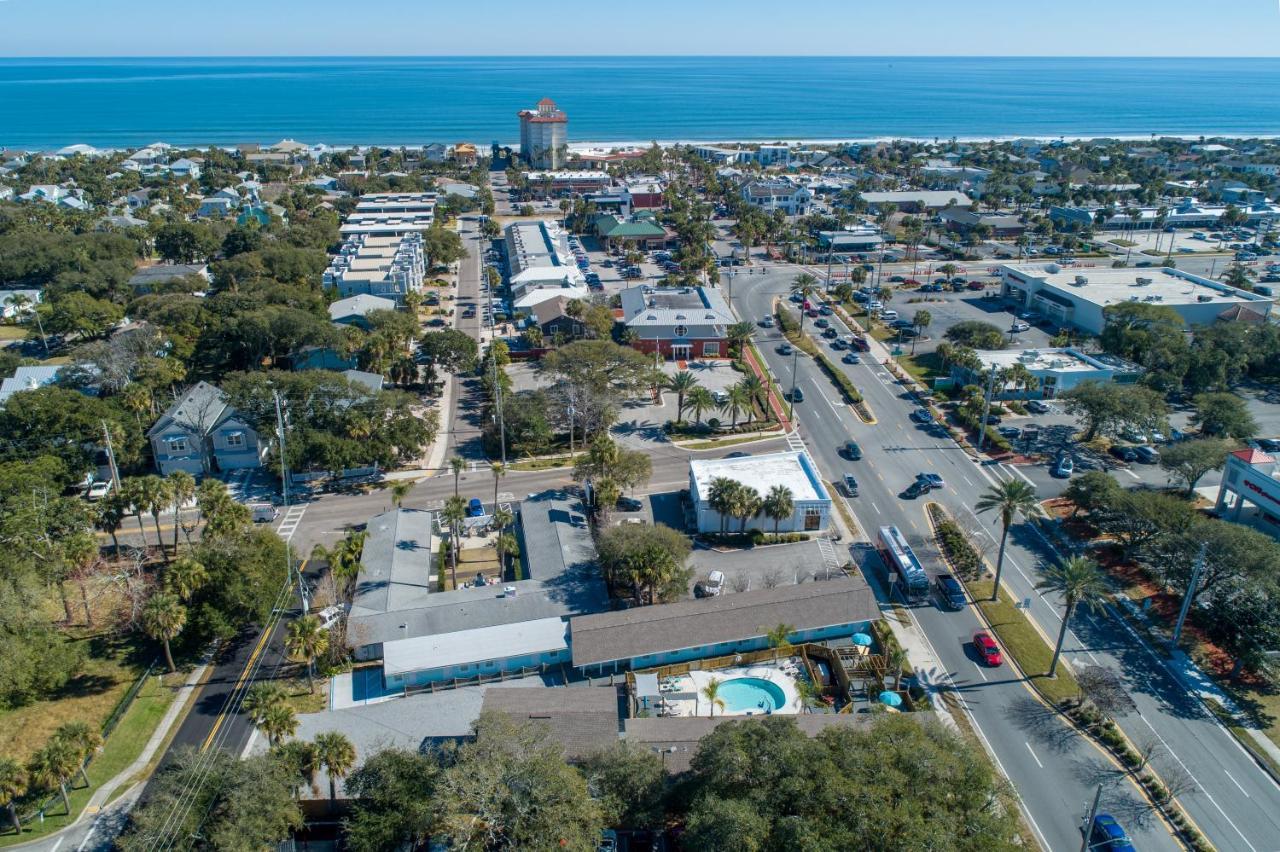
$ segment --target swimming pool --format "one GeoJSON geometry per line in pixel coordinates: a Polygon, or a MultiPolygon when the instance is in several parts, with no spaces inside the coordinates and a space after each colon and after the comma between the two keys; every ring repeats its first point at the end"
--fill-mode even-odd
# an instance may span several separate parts
{"type": "Polygon", "coordinates": [[[781,687],[765,678],[743,677],[724,681],[719,685],[717,697],[724,702],[723,713],[734,715],[772,712],[784,707],[786,703],[786,696],[781,687]]]}

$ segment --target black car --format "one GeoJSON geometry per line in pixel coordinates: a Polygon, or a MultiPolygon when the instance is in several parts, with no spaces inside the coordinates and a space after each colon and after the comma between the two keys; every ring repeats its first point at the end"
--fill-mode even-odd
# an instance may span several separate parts
{"type": "Polygon", "coordinates": [[[841,447],[840,454],[850,460],[859,460],[864,456],[860,447],[854,440],[849,440],[841,447]]]}
{"type": "Polygon", "coordinates": [[[937,578],[937,588],[940,600],[946,608],[954,611],[963,609],[967,605],[963,585],[952,574],[940,574],[937,578]]]}
{"type": "Polygon", "coordinates": [[[829,327],[823,331],[823,337],[829,339],[834,339],[838,338],[839,334],[837,329],[829,327]]]}
{"type": "Polygon", "coordinates": [[[908,499],[914,499],[924,494],[927,494],[931,489],[931,485],[927,482],[923,480],[916,480],[904,491],[902,496],[908,499]]]}
{"type": "Polygon", "coordinates": [[[1138,457],[1138,453],[1134,447],[1122,445],[1113,445],[1110,449],[1110,453],[1119,460],[1126,463],[1132,463],[1137,461],[1138,457]]]}
{"type": "Polygon", "coordinates": [[[797,387],[789,393],[789,400],[794,403],[799,403],[804,401],[804,395],[801,388],[797,387]]]}
{"type": "Polygon", "coordinates": [[[643,506],[640,500],[623,496],[625,497],[619,497],[615,504],[617,511],[624,512],[637,512],[642,510],[643,506]]]}
{"type": "Polygon", "coordinates": [[[925,424],[930,424],[934,422],[934,418],[931,412],[925,408],[917,408],[910,413],[910,419],[916,423],[925,424]]]}

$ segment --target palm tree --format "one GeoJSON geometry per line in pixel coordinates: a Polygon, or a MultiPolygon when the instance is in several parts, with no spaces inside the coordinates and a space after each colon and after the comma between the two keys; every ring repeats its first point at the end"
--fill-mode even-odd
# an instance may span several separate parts
{"type": "Polygon", "coordinates": [[[117,534],[123,523],[124,518],[129,514],[129,507],[117,485],[117,489],[108,495],[99,503],[95,519],[96,526],[110,535],[113,543],[113,553],[119,553],[120,548],[117,534]]]}
{"type": "Polygon", "coordinates": [[[513,514],[509,509],[499,508],[494,511],[491,517],[490,524],[492,528],[500,531],[510,527],[514,520],[513,514]]]}
{"type": "Polygon", "coordinates": [[[317,734],[314,739],[316,762],[324,767],[329,779],[330,801],[336,799],[336,780],[347,776],[354,766],[356,758],[356,750],[351,741],[340,732],[332,731],[317,734]]]}
{"type": "Polygon", "coordinates": [[[401,508],[404,500],[414,488],[416,484],[415,480],[403,479],[392,483],[391,490],[392,503],[397,509],[401,508]]]}
{"type": "Polygon", "coordinates": [[[449,463],[453,474],[455,482],[455,497],[459,496],[459,478],[461,473],[465,467],[465,459],[455,456],[450,459],[449,463]]]}
{"type": "MultiPolygon", "coordinates": [[[[145,502],[145,497],[141,478],[125,479],[121,484],[119,492],[121,500],[127,505],[138,523],[139,534],[142,539],[144,549],[147,545],[145,529],[142,518],[142,512],[145,502]]],[[[208,480],[215,483],[217,480],[208,480]]],[[[220,487],[222,483],[217,483],[220,487]]]]}
{"type": "MultiPolygon", "coordinates": [[[[317,792],[314,782],[314,776],[318,761],[315,745],[304,741],[293,740],[273,747],[271,753],[294,773],[301,782],[314,792],[317,792]]],[[[300,798],[296,785],[293,791],[294,799],[300,798]]]]}
{"type": "Polygon", "coordinates": [[[185,556],[175,560],[164,570],[163,581],[165,590],[174,594],[184,603],[189,601],[196,592],[207,584],[209,580],[209,574],[204,565],[190,556],[185,556]]]}
{"type": "Polygon", "coordinates": [[[252,685],[248,690],[242,703],[242,709],[249,721],[256,726],[262,726],[271,708],[277,704],[285,703],[286,699],[285,691],[278,683],[271,681],[260,681],[252,685]]]}
{"type": "Polygon", "coordinates": [[[315,615],[303,615],[288,624],[286,632],[285,645],[289,658],[296,662],[306,662],[309,690],[314,694],[314,663],[327,652],[329,645],[328,632],[322,627],[319,617],[315,615]]]}
{"type": "Polygon", "coordinates": [[[1034,517],[1042,513],[1036,494],[1036,488],[1022,480],[1014,479],[1001,482],[988,488],[980,497],[975,506],[976,512],[983,513],[993,510],[998,510],[1002,529],[992,596],[993,601],[998,600],[1005,551],[1009,529],[1016,516],[1020,514],[1027,518],[1034,517]]]}
{"type": "Polygon", "coordinates": [[[14,759],[6,757],[0,757],[0,807],[7,809],[12,823],[16,832],[21,834],[22,826],[17,810],[16,801],[27,793],[28,779],[25,768],[14,759]]]}
{"type": "Polygon", "coordinates": [[[922,309],[915,312],[912,319],[913,325],[917,332],[916,336],[912,341],[912,353],[914,354],[915,349],[918,338],[923,332],[932,322],[932,315],[928,310],[922,309]]]}
{"type": "Polygon", "coordinates": [[[59,791],[67,814],[71,812],[67,787],[79,764],[75,748],[71,744],[51,738],[44,746],[31,757],[27,767],[28,778],[40,789],[51,790],[55,788],[59,791]]]}
{"type": "Polygon", "coordinates": [[[298,723],[294,709],[286,701],[280,701],[273,704],[266,710],[260,726],[268,738],[269,744],[273,746],[281,742],[284,737],[292,736],[297,731],[298,723]]]}
{"type": "Polygon", "coordinates": [[[174,518],[173,552],[176,557],[178,550],[178,535],[181,524],[181,513],[185,504],[194,499],[196,492],[196,482],[193,476],[185,471],[178,470],[168,476],[167,481],[168,492],[173,506],[174,518]]]}
{"type": "Polygon", "coordinates": [[[713,394],[707,388],[698,386],[688,392],[688,402],[695,423],[701,422],[703,413],[716,407],[716,403],[713,394]]]}
{"type": "Polygon", "coordinates": [[[163,557],[167,559],[164,548],[159,519],[162,510],[168,506],[170,502],[168,482],[158,475],[149,475],[140,478],[137,482],[138,489],[137,494],[141,502],[141,508],[147,509],[152,516],[157,536],[157,543],[163,557]]]}
{"type": "MultiPolygon", "coordinates": [[[[800,295],[806,302],[816,288],[818,282],[815,276],[808,273],[801,273],[793,279],[789,289],[791,293],[800,295]]],[[[804,304],[802,301],[800,310],[799,333],[803,334],[803,328],[806,315],[804,309],[804,304]]]]}
{"type": "Polygon", "coordinates": [[[777,537],[781,521],[791,518],[794,513],[794,504],[793,493],[790,488],[782,485],[773,485],[762,502],[762,512],[768,518],[774,521],[774,535],[777,537]]]}
{"type": "Polygon", "coordinates": [[[720,520],[720,534],[724,535],[727,524],[727,520],[731,513],[736,491],[741,488],[740,484],[733,480],[726,477],[714,477],[710,484],[708,491],[708,501],[710,508],[718,513],[720,520]]]}
{"type": "Polygon", "coordinates": [[[17,317],[29,311],[36,321],[46,356],[50,353],[46,335],[44,331],[40,311],[35,307],[32,298],[22,293],[16,293],[11,298],[10,302],[15,311],[17,317]]]}
{"type": "Polygon", "coordinates": [[[741,522],[740,533],[745,533],[747,521],[761,512],[762,502],[757,491],[751,486],[741,485],[735,491],[731,514],[741,522]]]}
{"type": "Polygon", "coordinates": [[[447,525],[450,539],[451,575],[452,584],[456,589],[456,572],[461,526],[466,517],[466,503],[460,496],[448,498],[441,512],[441,518],[447,525]]]}
{"type": "Polygon", "coordinates": [[[697,378],[690,372],[686,370],[677,372],[668,378],[664,384],[665,389],[677,394],[677,422],[682,421],[684,404],[686,394],[698,386],[697,378]]]}
{"type": "Polygon", "coordinates": [[[722,405],[722,410],[729,414],[732,420],[731,425],[736,427],[739,415],[745,410],[749,408],[750,402],[748,394],[740,384],[736,384],[725,390],[725,399],[722,405]]]}
{"type": "Polygon", "coordinates": [[[725,702],[719,696],[719,689],[722,682],[718,679],[713,677],[708,681],[706,685],[702,690],[702,696],[709,702],[710,708],[710,717],[714,719],[714,713],[717,706],[723,711],[725,708],[725,702]]]}
{"type": "Polygon", "coordinates": [[[788,637],[795,631],[794,625],[780,622],[766,632],[766,639],[769,646],[775,651],[774,658],[775,663],[782,654],[790,654],[793,646],[788,637]]]}
{"type": "Polygon", "coordinates": [[[498,510],[498,492],[499,482],[506,474],[506,469],[504,465],[499,462],[495,462],[491,464],[491,472],[493,476],[494,484],[494,513],[496,514],[498,510]]]}
{"type": "Polygon", "coordinates": [[[499,535],[495,542],[495,550],[505,570],[508,563],[508,557],[518,557],[520,553],[520,547],[517,539],[512,533],[504,533],[499,535]]]}
{"type": "Polygon", "coordinates": [[[152,638],[162,642],[166,659],[170,672],[176,672],[176,667],[172,657],[170,643],[184,628],[187,617],[187,610],[177,595],[166,592],[160,592],[153,595],[143,609],[143,624],[145,632],[152,638]]]}
{"type": "Polygon", "coordinates": [[[893,672],[894,676],[894,691],[900,690],[903,673],[903,667],[908,664],[909,660],[908,656],[904,649],[895,645],[887,650],[885,654],[885,660],[886,672],[893,672]]]}
{"type": "Polygon", "coordinates": [[[750,406],[758,405],[763,409],[767,410],[765,401],[767,393],[767,386],[756,374],[750,373],[743,378],[738,384],[744,388],[748,395],[750,406]]]}
{"type": "Polygon", "coordinates": [[[1036,586],[1037,590],[1057,592],[1064,597],[1064,611],[1048,675],[1056,678],[1056,671],[1069,622],[1076,607],[1081,604],[1095,611],[1101,608],[1108,592],[1108,587],[1106,579],[1096,562],[1085,557],[1072,557],[1045,569],[1043,578],[1036,586]]]}
{"type": "Polygon", "coordinates": [[[754,327],[751,322],[746,321],[742,321],[729,326],[726,332],[726,337],[731,348],[740,351],[750,340],[754,332],[754,327]]]}
{"type": "Polygon", "coordinates": [[[100,732],[82,720],[65,723],[57,728],[52,738],[65,743],[72,748],[78,757],[78,768],[85,786],[89,786],[89,781],[85,768],[86,759],[103,745],[103,738],[100,732]]]}

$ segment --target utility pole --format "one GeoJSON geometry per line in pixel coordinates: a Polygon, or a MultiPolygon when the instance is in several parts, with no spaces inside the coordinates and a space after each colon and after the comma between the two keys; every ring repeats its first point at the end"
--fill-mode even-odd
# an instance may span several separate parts
{"type": "Polygon", "coordinates": [[[1196,592],[1200,578],[1204,570],[1207,552],[1207,542],[1203,542],[1201,546],[1187,587],[1179,614],[1170,642],[1170,649],[1173,650],[1177,648],[1183,626],[1196,592]]]}
{"type": "Polygon", "coordinates": [[[794,398],[797,382],[798,360],[799,348],[797,345],[793,350],[793,363],[791,387],[788,396],[788,420],[794,420],[794,398]]]}
{"type": "Polygon", "coordinates": [[[981,421],[979,425],[977,450],[981,452],[985,443],[987,424],[995,382],[997,369],[993,363],[989,370],[989,375],[988,386],[986,391],[983,412],[981,421]]]}
{"type": "Polygon", "coordinates": [[[109,465],[112,476],[112,481],[110,490],[118,492],[121,486],[119,471],[114,453],[112,440],[107,423],[105,419],[101,421],[102,425],[109,465]]]}
{"type": "Polygon", "coordinates": [[[1100,783],[1097,788],[1084,825],[1082,843],[1080,852],[1088,852],[1090,843],[1090,839],[1094,818],[1097,812],[1102,790],[1102,786],[1100,783]]]}
{"type": "Polygon", "coordinates": [[[273,390],[273,397],[277,420],[277,432],[280,448],[282,494],[283,504],[286,510],[289,508],[289,477],[286,450],[286,433],[281,400],[278,391],[273,390]]]}

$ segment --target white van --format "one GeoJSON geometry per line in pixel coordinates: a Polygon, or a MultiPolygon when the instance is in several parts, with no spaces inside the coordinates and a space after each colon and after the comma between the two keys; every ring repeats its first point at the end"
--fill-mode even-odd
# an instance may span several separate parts
{"type": "Polygon", "coordinates": [[[898,319],[899,315],[897,311],[893,309],[885,309],[880,311],[879,318],[884,321],[893,321],[898,319]]]}
{"type": "Polygon", "coordinates": [[[249,504],[253,523],[268,523],[274,520],[279,514],[278,508],[272,504],[268,503],[249,504]]]}

